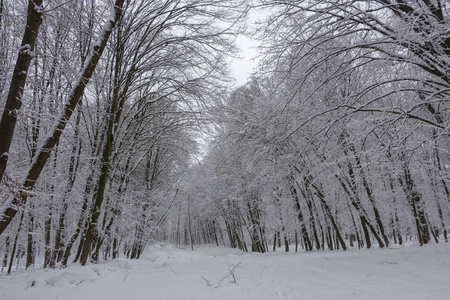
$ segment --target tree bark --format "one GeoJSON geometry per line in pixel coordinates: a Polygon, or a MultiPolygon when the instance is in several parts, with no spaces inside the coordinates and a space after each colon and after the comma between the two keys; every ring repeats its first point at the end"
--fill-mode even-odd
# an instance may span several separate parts
{"type": "Polygon", "coordinates": [[[356,210],[359,214],[362,227],[365,237],[367,243],[366,247],[369,248],[371,247],[370,236],[367,227],[368,227],[377,241],[380,248],[384,248],[384,244],[374,227],[368,218],[367,212],[365,210],[362,206],[357,192],[354,184],[355,180],[353,169],[350,163],[348,163],[348,172],[351,180],[347,180],[349,179],[344,177],[342,178],[337,175],[335,175],[338,180],[343,188],[344,192],[349,196],[352,205],[356,210]],[[350,188],[350,191],[347,187],[346,182],[350,188]]]}
{"type": "Polygon", "coordinates": [[[340,231],[338,227],[334,217],[328,204],[326,203],[325,198],[323,192],[317,185],[313,184],[310,178],[306,180],[308,185],[309,184],[314,188],[316,192],[315,193],[318,197],[321,202],[322,206],[336,233],[338,240],[341,245],[344,252],[347,248],[347,247],[340,233],[340,231]]]}
{"type": "Polygon", "coordinates": [[[35,252],[35,242],[33,238],[34,227],[34,217],[31,211],[28,211],[28,221],[27,244],[26,259],[26,263],[25,268],[28,269],[28,267],[34,264],[35,252]]]}
{"type": "Polygon", "coordinates": [[[4,268],[8,265],[7,264],[10,248],[10,237],[8,236],[6,236],[5,245],[5,250],[2,264],[2,268],[4,268]]]}
{"type": "MultiPolygon", "coordinates": [[[[22,41],[11,80],[10,87],[6,101],[5,106],[0,123],[0,181],[2,180],[7,164],[9,155],[9,151],[14,132],[17,119],[22,103],[22,98],[29,67],[32,59],[39,28],[42,22],[43,13],[42,0],[30,0],[28,4],[27,19],[24,33],[22,41]]],[[[7,217],[11,216],[10,212],[7,217]]]]}
{"type": "MultiPolygon", "coordinates": [[[[371,203],[377,225],[385,244],[385,246],[389,246],[389,240],[385,233],[385,230],[377,207],[376,204],[373,193],[372,194],[372,189],[368,181],[366,176],[362,165],[361,160],[353,144],[349,143],[348,145],[350,149],[353,153],[354,158],[356,162],[356,165],[360,172],[362,183],[370,202],[371,203]]],[[[347,156],[347,152],[345,149],[344,152],[347,156]]]]}
{"type": "MultiPolygon", "coordinates": [[[[316,211],[315,205],[313,203],[313,195],[308,185],[309,184],[305,184],[305,191],[303,191],[300,187],[298,183],[299,182],[296,182],[302,194],[305,199],[310,215],[310,222],[313,223],[311,227],[312,227],[313,235],[315,240],[316,248],[317,250],[321,250],[319,237],[317,232],[317,228],[314,215],[315,215],[316,211]]],[[[319,223],[319,227],[321,227],[320,225],[319,223]]],[[[316,221],[319,222],[319,220],[316,221]]]]}
{"type": "MultiPolygon", "coordinates": [[[[297,217],[300,223],[301,231],[306,250],[307,251],[312,251],[313,249],[304,221],[297,192],[295,187],[293,186],[293,182],[291,182],[290,187],[290,192],[292,197],[293,197],[295,205],[297,212],[297,217]]],[[[293,179],[291,179],[291,181],[296,181],[293,179]]]]}

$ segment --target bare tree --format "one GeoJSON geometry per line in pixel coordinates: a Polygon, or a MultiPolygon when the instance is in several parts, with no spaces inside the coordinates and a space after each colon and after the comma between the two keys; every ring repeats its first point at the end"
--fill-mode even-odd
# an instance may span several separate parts
{"type": "MultiPolygon", "coordinates": [[[[9,151],[15,128],[17,119],[22,103],[22,96],[30,64],[33,57],[33,53],[40,26],[42,22],[43,12],[42,0],[29,0],[28,5],[27,18],[24,33],[11,80],[7,98],[0,123],[0,181],[2,180],[8,161],[9,151]]],[[[3,0],[0,5],[3,14],[4,5],[3,0]]]]}
{"type": "Polygon", "coordinates": [[[98,39],[98,42],[94,44],[91,54],[73,90],[68,99],[63,111],[48,134],[42,146],[40,146],[29,169],[23,184],[23,190],[18,198],[15,198],[11,206],[6,209],[0,222],[0,234],[4,231],[11,222],[17,212],[19,207],[25,204],[27,200],[29,192],[34,186],[48,160],[51,151],[58,142],[63,131],[75,108],[83,94],[84,90],[90,79],[105,48],[109,37],[117,21],[120,17],[122,13],[123,0],[117,0],[114,5],[113,13],[107,21],[98,39]]]}

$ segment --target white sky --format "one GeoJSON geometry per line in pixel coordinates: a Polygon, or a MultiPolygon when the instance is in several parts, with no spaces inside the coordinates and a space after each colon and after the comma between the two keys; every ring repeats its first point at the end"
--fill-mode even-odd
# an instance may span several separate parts
{"type": "Polygon", "coordinates": [[[246,83],[254,69],[257,65],[256,57],[258,52],[256,48],[259,44],[259,42],[241,34],[236,40],[236,44],[240,49],[239,57],[242,57],[239,59],[234,59],[231,64],[231,70],[232,74],[236,79],[235,85],[238,86],[244,85],[246,83]]]}
{"type": "MultiPolygon", "coordinates": [[[[239,35],[236,40],[236,44],[240,51],[239,55],[242,59],[236,59],[232,61],[231,66],[231,70],[232,74],[236,79],[235,86],[240,86],[246,83],[249,78],[251,74],[257,66],[258,62],[257,58],[258,52],[258,47],[261,42],[251,38],[251,36],[239,35]]],[[[262,21],[270,15],[270,11],[267,9],[258,8],[254,8],[249,12],[247,23],[249,33],[256,27],[256,23],[262,21]]]]}

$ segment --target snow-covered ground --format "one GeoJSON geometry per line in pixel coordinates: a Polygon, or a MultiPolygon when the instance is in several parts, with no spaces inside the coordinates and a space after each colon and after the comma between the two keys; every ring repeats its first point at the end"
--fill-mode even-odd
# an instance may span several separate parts
{"type": "Polygon", "coordinates": [[[198,247],[194,252],[169,245],[159,244],[149,248],[144,258],[139,260],[118,259],[113,261],[82,267],[78,265],[72,265],[66,269],[14,271],[10,276],[0,272],[0,300],[23,299],[53,299],[57,300],[84,299],[130,300],[143,299],[255,299],[259,300],[270,299],[418,299],[450,299],[450,244],[435,244],[422,247],[414,246],[375,250],[363,250],[288,253],[281,252],[262,254],[250,254],[231,249],[210,247],[198,247]]]}

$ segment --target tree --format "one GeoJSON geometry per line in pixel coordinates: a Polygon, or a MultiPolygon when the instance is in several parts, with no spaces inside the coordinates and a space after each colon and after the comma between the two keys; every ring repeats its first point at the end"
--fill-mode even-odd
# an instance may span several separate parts
{"type": "MultiPolygon", "coordinates": [[[[9,151],[15,128],[17,119],[22,103],[22,97],[29,68],[33,55],[36,40],[43,17],[43,11],[42,0],[29,0],[28,5],[27,18],[24,33],[11,80],[7,98],[0,122],[0,181],[2,180],[8,161],[9,151]]],[[[2,22],[3,18],[4,2],[2,1],[0,5],[1,8],[2,22]]]]}
{"type": "MultiPolygon", "coordinates": [[[[311,127],[314,131],[312,139],[307,140],[302,152],[307,150],[307,144],[316,143],[319,137],[329,138],[335,125],[353,129],[349,141],[359,140],[357,148],[351,146],[354,159],[348,167],[350,177],[345,184],[349,193],[355,183],[360,182],[367,194],[367,199],[372,206],[377,228],[373,227],[372,233],[376,238],[377,230],[387,244],[387,238],[374,197],[373,190],[364,170],[361,154],[368,151],[378,143],[385,144],[394,143],[385,139],[386,132],[397,130],[408,142],[399,145],[399,154],[412,151],[418,147],[422,138],[430,140],[429,146],[438,149],[444,148],[448,143],[448,118],[439,113],[445,108],[448,97],[448,37],[445,33],[448,16],[445,3],[441,1],[420,1],[414,2],[394,1],[263,1],[263,5],[268,5],[277,10],[265,30],[267,60],[275,63],[267,63],[266,71],[276,70],[285,91],[284,107],[297,107],[295,102],[302,102],[303,122],[297,122],[297,126],[275,138],[279,141],[294,140],[311,127]],[[354,129],[353,124],[368,124],[371,128],[365,133],[354,129]],[[431,131],[441,132],[438,139],[431,131]],[[357,115],[363,115],[368,121],[361,119],[357,115]],[[308,125],[319,124],[323,124],[316,127],[308,125]]],[[[422,239],[421,232],[429,232],[424,211],[414,209],[415,201],[407,200],[420,225],[417,229],[420,243],[427,242],[429,238],[422,239]]],[[[403,192],[407,199],[416,198],[418,207],[424,208],[423,194],[417,192],[417,188],[412,185],[403,192]]],[[[367,164],[377,157],[375,153],[367,157],[367,164]]],[[[413,155],[415,159],[423,160],[417,150],[413,155]]],[[[329,160],[330,152],[324,152],[324,162],[329,160]]],[[[403,179],[398,188],[405,187],[408,179],[403,179]]],[[[410,179],[411,172],[407,166],[406,177],[410,179]]],[[[346,144],[344,154],[349,155],[346,144]]],[[[354,191],[359,193],[358,187],[354,186],[354,191]]],[[[378,182],[375,176],[372,181],[378,182]]]]}
{"type": "Polygon", "coordinates": [[[105,48],[109,37],[114,27],[122,12],[123,0],[117,0],[114,6],[114,12],[106,23],[98,39],[98,43],[94,44],[91,55],[87,61],[85,66],[60,116],[54,124],[53,128],[48,134],[43,144],[39,149],[33,159],[23,184],[24,191],[20,193],[19,197],[14,199],[12,206],[6,209],[0,222],[0,234],[4,231],[11,222],[18,210],[18,208],[26,203],[28,197],[28,193],[34,186],[48,160],[51,151],[58,142],[63,131],[75,108],[83,94],[84,90],[90,79],[105,48]]]}
{"type": "MultiPolygon", "coordinates": [[[[145,132],[134,131],[131,136],[144,140],[138,145],[123,132],[138,128],[145,130],[141,125],[147,113],[154,114],[149,108],[155,108],[154,103],[167,101],[164,108],[172,111],[172,117],[163,129],[165,133],[179,126],[188,127],[193,124],[188,115],[196,113],[196,108],[203,98],[215,91],[216,87],[213,78],[222,72],[223,57],[232,47],[223,36],[234,33],[234,29],[218,27],[216,23],[219,18],[224,21],[240,17],[232,15],[224,17],[223,10],[231,4],[221,4],[217,1],[199,1],[184,3],[177,1],[168,1],[161,3],[139,3],[126,7],[130,12],[128,17],[121,19],[115,35],[115,45],[113,82],[108,109],[108,121],[103,148],[100,174],[95,190],[92,212],[85,237],[80,260],[84,266],[90,255],[94,262],[98,259],[92,251],[92,245],[100,239],[98,224],[108,180],[109,172],[114,164],[112,155],[114,147],[134,147],[153,147],[152,141],[145,140],[145,132]],[[129,128],[128,122],[134,119],[138,114],[141,118],[134,128],[129,128]],[[126,112],[125,119],[121,116],[126,112]],[[132,108],[127,110],[127,105],[132,108]]],[[[157,151],[174,151],[162,146],[156,146],[157,151]]],[[[129,157],[126,160],[136,164],[140,164],[129,157]]],[[[117,156],[116,165],[122,160],[117,156]]]]}

